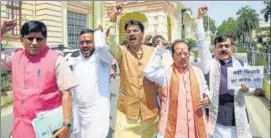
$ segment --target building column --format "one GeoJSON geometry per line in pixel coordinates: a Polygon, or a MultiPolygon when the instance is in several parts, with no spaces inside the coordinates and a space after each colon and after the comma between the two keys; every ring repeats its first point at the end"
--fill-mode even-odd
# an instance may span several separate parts
{"type": "Polygon", "coordinates": [[[102,16],[101,17],[102,13],[102,5],[101,1],[94,1],[93,14],[94,15],[93,18],[94,16],[93,23],[94,26],[93,26],[95,29],[98,24],[102,24],[101,20],[102,16]]]}
{"type": "Polygon", "coordinates": [[[63,33],[62,31],[63,38],[62,36],[63,40],[62,41],[65,47],[68,47],[68,28],[67,13],[68,15],[67,10],[67,1],[62,1],[62,12],[63,10],[62,15],[62,27],[63,33]]]}
{"type": "Polygon", "coordinates": [[[91,1],[90,3],[91,7],[91,11],[90,9],[91,13],[88,14],[87,19],[87,27],[93,29],[94,27],[94,1],[91,1]]]}

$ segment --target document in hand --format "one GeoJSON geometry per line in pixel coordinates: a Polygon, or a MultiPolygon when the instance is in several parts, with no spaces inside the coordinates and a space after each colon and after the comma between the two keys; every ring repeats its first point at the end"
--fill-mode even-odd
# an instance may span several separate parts
{"type": "Polygon", "coordinates": [[[56,129],[57,130],[63,126],[63,109],[61,105],[59,108],[53,109],[49,111],[45,111],[38,114],[36,118],[32,121],[32,125],[33,127],[37,138],[52,138],[53,133],[56,129]]]}
{"type": "Polygon", "coordinates": [[[227,83],[228,89],[236,89],[240,88],[241,84],[244,84],[248,86],[246,87],[253,88],[261,88],[263,83],[264,71],[264,67],[262,66],[248,66],[246,67],[229,67],[227,70],[227,83]]]}

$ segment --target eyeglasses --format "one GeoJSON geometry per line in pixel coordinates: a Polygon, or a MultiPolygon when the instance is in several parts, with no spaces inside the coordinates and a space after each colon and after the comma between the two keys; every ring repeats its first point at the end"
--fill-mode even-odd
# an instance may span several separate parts
{"type": "Polygon", "coordinates": [[[29,40],[27,41],[32,43],[35,38],[37,42],[40,43],[44,40],[44,38],[36,37],[37,38],[33,37],[25,37],[26,40],[29,40]]]}

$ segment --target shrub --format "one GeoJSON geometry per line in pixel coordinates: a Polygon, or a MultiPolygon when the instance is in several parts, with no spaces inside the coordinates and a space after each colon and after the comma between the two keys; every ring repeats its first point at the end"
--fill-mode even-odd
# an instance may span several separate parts
{"type": "Polygon", "coordinates": [[[1,71],[1,95],[5,95],[7,93],[5,92],[11,91],[12,87],[10,86],[12,86],[11,83],[11,72],[9,71],[1,71]]]}

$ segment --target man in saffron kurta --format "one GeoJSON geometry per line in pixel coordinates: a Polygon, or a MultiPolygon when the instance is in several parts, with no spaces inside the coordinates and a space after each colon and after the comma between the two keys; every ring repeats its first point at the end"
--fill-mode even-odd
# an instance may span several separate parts
{"type": "MultiPolygon", "coordinates": [[[[154,48],[142,44],[143,37],[144,31],[144,26],[140,22],[133,20],[129,20],[125,25],[125,35],[128,42],[127,46],[121,46],[117,45],[114,41],[114,36],[109,32],[108,43],[109,49],[112,54],[118,63],[120,71],[120,91],[118,103],[118,107],[115,130],[115,138],[153,138],[157,132],[158,118],[158,105],[156,99],[157,87],[155,83],[147,79],[144,75],[143,71],[154,49],[154,48]]],[[[122,9],[117,6],[114,11],[110,13],[111,26],[109,31],[113,31],[117,17],[120,13],[122,9]]]]}
{"type": "MultiPolygon", "coordinates": [[[[31,124],[32,120],[45,111],[55,110],[62,105],[64,118],[63,127],[58,130],[53,137],[67,138],[69,134],[71,124],[71,96],[70,89],[76,85],[75,78],[72,73],[65,58],[61,56],[56,52],[50,49],[46,44],[47,31],[45,26],[42,22],[36,21],[29,21],[22,26],[21,33],[21,41],[25,49],[20,48],[13,51],[1,51],[1,63],[0,68],[6,70],[12,70],[13,107],[14,118],[12,130],[12,138],[36,138],[35,134],[31,124]]],[[[11,22],[7,19],[6,23],[1,23],[1,35],[8,31],[4,26],[11,22]]]]}
{"type": "Polygon", "coordinates": [[[145,76],[149,79],[155,82],[160,84],[163,88],[161,95],[162,103],[161,114],[159,124],[159,131],[157,135],[158,138],[206,138],[207,136],[205,125],[205,120],[203,111],[201,108],[208,105],[210,102],[208,97],[209,91],[203,75],[201,71],[197,68],[189,64],[190,49],[186,43],[180,40],[176,40],[172,45],[172,53],[174,62],[172,65],[164,67],[159,65],[161,57],[165,51],[165,47],[161,47],[161,43],[157,46],[148,63],[144,71],[145,76]]]}

